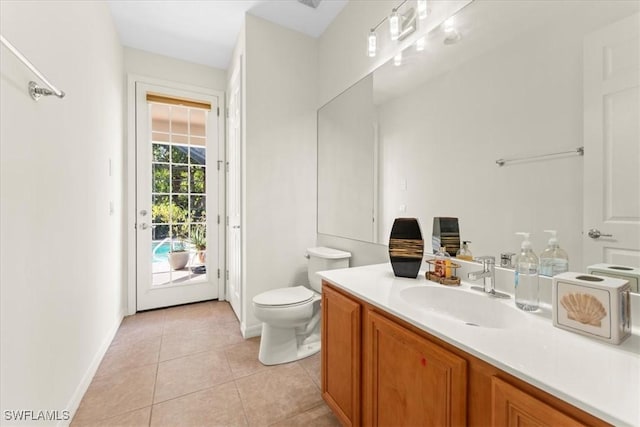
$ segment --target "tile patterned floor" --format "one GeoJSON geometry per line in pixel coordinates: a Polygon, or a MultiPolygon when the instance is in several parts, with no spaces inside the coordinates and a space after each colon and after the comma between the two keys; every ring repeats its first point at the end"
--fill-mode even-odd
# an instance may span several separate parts
{"type": "Polygon", "coordinates": [[[266,367],[258,361],[259,338],[244,340],[240,333],[239,324],[228,303],[215,301],[206,302],[140,313],[124,319],[71,423],[72,427],[99,426],[340,426],[339,422],[322,400],[320,393],[320,354],[293,363],[266,367]]]}

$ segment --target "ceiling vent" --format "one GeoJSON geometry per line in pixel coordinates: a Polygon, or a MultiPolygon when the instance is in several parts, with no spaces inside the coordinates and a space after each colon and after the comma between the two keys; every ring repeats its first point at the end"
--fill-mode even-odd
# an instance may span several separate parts
{"type": "Polygon", "coordinates": [[[319,4],[322,0],[299,0],[297,1],[307,6],[314,8],[314,9],[317,8],[319,4]]]}

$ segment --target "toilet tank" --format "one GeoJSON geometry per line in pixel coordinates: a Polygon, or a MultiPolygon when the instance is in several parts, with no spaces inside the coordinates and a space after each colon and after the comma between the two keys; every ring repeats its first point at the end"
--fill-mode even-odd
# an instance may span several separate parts
{"type": "Polygon", "coordinates": [[[323,247],[307,248],[308,262],[308,277],[311,288],[318,292],[321,292],[321,278],[315,273],[319,271],[338,269],[349,267],[349,258],[351,257],[351,253],[331,248],[323,247]]]}

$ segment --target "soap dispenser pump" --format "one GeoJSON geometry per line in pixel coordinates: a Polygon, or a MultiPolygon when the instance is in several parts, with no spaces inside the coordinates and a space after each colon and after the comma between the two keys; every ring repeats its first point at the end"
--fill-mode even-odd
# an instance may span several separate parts
{"type": "Polygon", "coordinates": [[[554,230],[543,230],[547,233],[551,233],[547,248],[540,254],[540,274],[551,277],[568,271],[568,264],[569,260],[566,251],[560,248],[557,239],[557,232],[554,230]]]}
{"type": "Polygon", "coordinates": [[[523,240],[519,254],[515,257],[515,278],[514,282],[515,288],[515,303],[517,307],[525,311],[536,311],[539,307],[539,280],[538,273],[539,265],[538,258],[532,249],[530,239],[529,241],[530,233],[526,232],[518,232],[514,234],[523,236],[523,240]]]}

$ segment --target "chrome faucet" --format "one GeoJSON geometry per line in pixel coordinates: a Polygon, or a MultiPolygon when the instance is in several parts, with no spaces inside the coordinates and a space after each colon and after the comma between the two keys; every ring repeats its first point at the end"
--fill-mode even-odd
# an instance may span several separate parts
{"type": "Polygon", "coordinates": [[[504,293],[498,292],[495,289],[495,257],[491,256],[481,256],[474,259],[474,261],[482,263],[483,270],[479,271],[468,273],[468,278],[471,280],[483,279],[483,286],[472,286],[471,289],[483,292],[493,297],[502,298],[510,298],[510,296],[504,293]]]}

